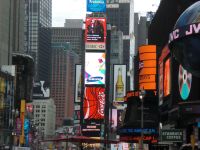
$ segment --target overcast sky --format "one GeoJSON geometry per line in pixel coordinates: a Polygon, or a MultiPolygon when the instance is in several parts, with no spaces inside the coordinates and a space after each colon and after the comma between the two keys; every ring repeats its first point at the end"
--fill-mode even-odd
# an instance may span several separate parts
{"type": "MultiPolygon", "coordinates": [[[[84,19],[86,15],[86,0],[52,0],[52,26],[55,27],[60,27],[64,26],[65,19],[84,19]]],[[[140,12],[155,11],[157,8],[159,4],[159,0],[134,0],[135,5],[134,10],[136,12],[140,12]]]]}

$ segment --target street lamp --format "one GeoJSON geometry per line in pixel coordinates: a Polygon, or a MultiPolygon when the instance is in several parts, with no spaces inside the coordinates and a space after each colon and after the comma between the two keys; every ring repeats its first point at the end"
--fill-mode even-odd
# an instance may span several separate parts
{"type": "Polygon", "coordinates": [[[143,103],[145,95],[146,95],[146,91],[142,89],[142,90],[139,91],[139,97],[141,101],[141,150],[143,150],[143,135],[144,137],[143,133],[144,123],[144,117],[143,119],[144,115],[143,117],[144,106],[143,103]]]}

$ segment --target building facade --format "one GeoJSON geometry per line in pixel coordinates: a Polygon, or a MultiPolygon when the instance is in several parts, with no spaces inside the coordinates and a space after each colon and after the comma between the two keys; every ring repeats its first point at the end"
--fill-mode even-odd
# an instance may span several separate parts
{"type": "Polygon", "coordinates": [[[79,55],[80,63],[83,64],[84,60],[83,61],[84,50],[82,45],[83,35],[82,27],[83,25],[83,20],[77,19],[66,19],[65,26],[66,27],[53,27],[52,30],[52,42],[55,43],[65,42],[69,42],[73,51],[79,55]]]}
{"type": "Polygon", "coordinates": [[[52,0],[25,0],[25,16],[24,25],[25,33],[24,31],[25,38],[24,43],[24,49],[25,53],[29,54],[34,58],[35,66],[35,78],[38,80],[50,80],[50,69],[49,65],[51,61],[50,60],[51,41],[50,37],[50,33],[48,29],[52,24],[52,0]]]}
{"type": "MultiPolygon", "coordinates": [[[[107,22],[111,24],[111,26],[116,26],[118,30],[122,31],[123,33],[123,64],[127,64],[127,67],[132,66],[132,61],[130,64],[130,58],[129,58],[134,52],[134,37],[129,35],[133,35],[134,27],[134,17],[133,0],[120,1],[118,0],[107,0],[106,12],[107,18],[107,22]]],[[[129,88],[130,84],[129,86],[128,84],[128,90],[129,88]]]]}
{"type": "Polygon", "coordinates": [[[24,32],[24,0],[14,0],[16,1],[1,0],[0,3],[0,65],[11,65],[12,63],[12,54],[13,50],[15,52],[21,53],[23,52],[24,32]]]}
{"type": "Polygon", "coordinates": [[[54,99],[56,107],[56,125],[60,127],[63,123],[64,119],[68,118],[69,117],[73,117],[74,102],[75,78],[75,64],[79,64],[79,58],[77,54],[70,48],[70,44],[68,43],[52,43],[52,63],[51,84],[51,97],[54,99]]]}
{"type": "Polygon", "coordinates": [[[38,127],[38,131],[41,136],[42,134],[44,138],[53,137],[51,136],[55,135],[55,129],[56,111],[56,107],[53,99],[49,98],[50,99],[39,99],[33,100],[33,113],[34,115],[33,124],[37,126],[38,127]]]}

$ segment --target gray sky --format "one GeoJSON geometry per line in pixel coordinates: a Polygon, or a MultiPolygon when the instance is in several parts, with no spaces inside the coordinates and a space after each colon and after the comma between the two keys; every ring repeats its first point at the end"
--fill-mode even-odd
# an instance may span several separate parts
{"type": "MultiPolygon", "coordinates": [[[[52,0],[52,26],[55,27],[60,27],[64,26],[64,23],[65,19],[85,19],[86,13],[86,0],[52,0]]],[[[157,8],[159,4],[159,0],[134,0],[135,5],[134,10],[136,12],[140,12],[155,11],[157,8]]]]}

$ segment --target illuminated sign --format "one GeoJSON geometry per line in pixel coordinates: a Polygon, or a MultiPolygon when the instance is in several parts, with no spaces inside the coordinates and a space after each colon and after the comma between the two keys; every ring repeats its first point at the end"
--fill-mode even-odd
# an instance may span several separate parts
{"type": "Polygon", "coordinates": [[[26,103],[26,112],[31,113],[33,112],[33,104],[30,103],[26,103]]]}
{"type": "Polygon", "coordinates": [[[121,134],[141,134],[142,130],[144,134],[157,134],[157,133],[156,129],[152,128],[143,128],[145,129],[137,128],[123,128],[125,129],[120,129],[119,132],[121,134]]]}
{"type": "Polygon", "coordinates": [[[100,85],[105,84],[105,53],[86,53],[85,56],[85,82],[86,86],[88,84],[92,85],[95,84],[100,85]]]}
{"type": "MultiPolygon", "coordinates": [[[[120,136],[120,141],[138,141],[136,142],[141,141],[142,137],[141,139],[141,136],[120,136]]],[[[146,135],[148,136],[143,136],[143,141],[151,141],[151,143],[156,143],[158,141],[157,137],[153,135],[154,136],[150,135],[146,135]]]]}
{"type": "Polygon", "coordinates": [[[85,33],[85,49],[96,50],[105,50],[106,48],[106,19],[104,18],[86,18],[86,21],[85,26],[86,24],[85,33]]]}
{"type": "Polygon", "coordinates": [[[113,86],[114,91],[113,96],[113,100],[116,102],[124,102],[124,97],[126,94],[126,65],[114,65],[114,86],[113,84],[114,88],[113,86]]]}
{"type": "Polygon", "coordinates": [[[161,130],[161,141],[172,142],[183,142],[183,131],[179,129],[170,129],[168,130],[161,130]]]}
{"type": "Polygon", "coordinates": [[[99,120],[100,119],[104,119],[104,115],[105,99],[105,88],[99,87],[86,87],[85,90],[83,106],[84,119],[95,119],[99,120]]]}
{"type": "Polygon", "coordinates": [[[87,11],[92,12],[105,12],[106,10],[106,0],[87,0],[87,11]]]}
{"type": "Polygon", "coordinates": [[[192,24],[178,28],[173,31],[169,34],[169,43],[180,38],[194,34],[199,34],[200,32],[200,27],[199,29],[200,23],[194,23],[192,24]]]}
{"type": "Polygon", "coordinates": [[[156,90],[156,46],[154,45],[147,45],[139,47],[139,61],[140,59],[139,66],[139,89],[150,90],[156,90]]]}
{"type": "Polygon", "coordinates": [[[170,81],[171,83],[170,78],[170,59],[169,58],[165,61],[164,70],[164,96],[166,96],[170,94],[170,81]]]}

